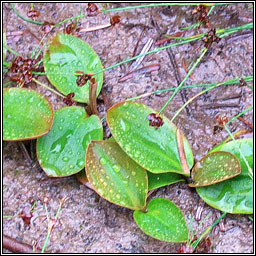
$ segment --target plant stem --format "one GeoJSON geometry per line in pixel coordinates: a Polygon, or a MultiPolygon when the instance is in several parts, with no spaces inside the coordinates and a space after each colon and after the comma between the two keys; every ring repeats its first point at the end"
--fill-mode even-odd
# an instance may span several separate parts
{"type": "MultiPolygon", "coordinates": [[[[158,94],[169,91],[175,91],[176,89],[176,87],[172,87],[174,88],[168,88],[160,90],[158,90],[147,93],[141,95],[126,99],[126,101],[130,101],[138,99],[145,97],[152,96],[150,95],[158,94]]],[[[205,87],[209,87],[211,86],[215,88],[214,86],[216,86],[220,83],[211,83],[209,84],[200,84],[190,85],[184,86],[180,88],[181,90],[184,89],[192,88],[205,87]]],[[[239,84],[241,78],[236,78],[234,79],[228,80],[224,82],[223,81],[223,85],[228,85],[239,84]]],[[[248,76],[243,78],[246,82],[251,81],[253,81],[253,76],[248,76]]]]}
{"type": "Polygon", "coordinates": [[[201,240],[209,233],[209,237],[211,234],[211,232],[214,227],[219,223],[219,221],[225,217],[227,213],[225,211],[211,226],[206,229],[196,241],[192,243],[192,246],[194,250],[195,250],[195,249],[198,245],[201,240]]]}
{"type": "Polygon", "coordinates": [[[192,230],[192,226],[194,219],[192,215],[190,214],[189,218],[190,222],[189,230],[188,231],[188,235],[187,244],[189,245],[191,240],[194,238],[190,237],[190,234],[192,230]]]}
{"type": "Polygon", "coordinates": [[[187,101],[175,114],[171,120],[172,123],[173,121],[186,106],[194,100],[194,99],[210,90],[211,90],[219,86],[224,84],[224,82],[220,83],[218,83],[218,84],[204,90],[194,96],[187,101]]]}
{"type": "Polygon", "coordinates": [[[66,22],[67,22],[74,19],[78,19],[88,16],[85,14],[82,14],[72,17],[66,19],[54,25],[53,28],[55,28],[65,23],[66,22]]]}
{"type": "Polygon", "coordinates": [[[46,238],[44,242],[44,244],[42,248],[41,253],[44,253],[49,239],[50,238],[50,234],[51,234],[48,230],[46,238]]]}
{"type": "Polygon", "coordinates": [[[4,61],[3,60],[3,65],[7,67],[10,67],[12,64],[8,62],[4,61]]]}
{"type": "MultiPolygon", "coordinates": [[[[51,234],[54,227],[54,225],[56,222],[60,213],[62,206],[66,199],[64,198],[62,199],[61,199],[58,207],[57,212],[54,219],[54,223],[51,223],[49,226],[49,218],[48,221],[48,230],[46,238],[43,246],[42,249],[41,253],[44,253],[45,250],[49,239],[51,234]]],[[[48,211],[47,214],[48,216],[48,211]]],[[[45,205],[46,207],[46,204],[45,205]]],[[[47,210],[47,207],[46,208],[47,210]]]]}
{"type": "MultiPolygon", "coordinates": [[[[249,164],[244,155],[239,147],[238,148],[238,149],[240,153],[241,156],[246,164],[246,165],[248,169],[248,174],[251,179],[253,179],[253,172],[250,166],[249,165],[249,164]]],[[[234,142],[235,140],[235,139],[233,135],[226,125],[224,127],[225,129],[228,133],[232,139],[234,142]]]]}
{"type": "Polygon", "coordinates": [[[32,74],[37,75],[47,75],[49,73],[43,72],[32,72],[32,74]]]}
{"type": "Polygon", "coordinates": [[[15,8],[13,3],[10,3],[10,5],[14,11],[17,15],[19,17],[23,20],[33,24],[40,25],[44,24],[42,23],[44,22],[39,21],[35,21],[24,17],[18,12],[16,8],[15,8]]]}
{"type": "MultiPolygon", "coordinates": [[[[140,5],[134,6],[130,6],[119,8],[115,8],[106,10],[102,10],[102,13],[112,12],[117,11],[121,11],[133,9],[149,7],[167,6],[196,6],[199,4],[197,3],[158,3],[156,4],[154,3],[150,4],[140,5]]],[[[215,4],[209,3],[200,3],[203,5],[208,6],[219,5],[223,5],[234,4],[232,3],[213,3],[215,4]]]]}
{"type": "Polygon", "coordinates": [[[244,115],[244,114],[252,109],[253,109],[253,105],[251,106],[250,107],[246,109],[242,112],[235,116],[226,123],[226,125],[227,125],[232,122],[234,121],[240,116],[244,115]]]}
{"type": "Polygon", "coordinates": [[[34,78],[32,78],[32,82],[33,81],[38,84],[47,89],[51,91],[57,95],[63,98],[65,98],[65,96],[64,96],[53,89],[42,83],[34,78]]]}
{"type": "Polygon", "coordinates": [[[35,57],[36,60],[40,54],[46,46],[47,45],[47,41],[41,48],[35,57]]]}
{"type": "Polygon", "coordinates": [[[95,72],[94,76],[95,75],[116,67],[131,61],[141,57],[144,56],[154,53],[156,53],[160,51],[168,48],[171,47],[184,44],[190,42],[197,40],[198,39],[189,39],[188,41],[187,39],[185,43],[185,41],[179,42],[172,44],[159,48],[157,48],[153,50],[146,53],[141,54],[128,59],[115,64],[96,72],[95,72]]]}
{"type": "Polygon", "coordinates": [[[204,48],[202,53],[200,57],[198,58],[196,62],[193,66],[189,71],[183,80],[180,84],[175,90],[172,95],[165,104],[159,112],[160,113],[164,110],[171,101],[173,98],[177,93],[184,83],[188,78],[193,71],[199,63],[204,56],[208,49],[206,48],[204,48]]]}
{"type": "Polygon", "coordinates": [[[21,56],[21,55],[9,47],[5,44],[3,44],[4,49],[5,48],[12,53],[17,56],[21,56]]]}
{"type": "MultiPolygon", "coordinates": [[[[202,23],[198,22],[196,24],[186,27],[180,29],[183,30],[187,30],[193,28],[194,29],[198,27],[198,26],[202,23]]],[[[208,17],[210,14],[213,10],[215,6],[211,6],[211,7],[207,15],[208,17]]]]}
{"type": "Polygon", "coordinates": [[[42,38],[38,45],[36,47],[33,51],[30,58],[32,59],[34,56],[36,52],[39,48],[41,44],[45,38],[47,34],[45,34],[42,38]]]}
{"type": "Polygon", "coordinates": [[[192,234],[191,239],[189,242],[191,243],[194,237],[198,232],[203,223],[213,214],[211,213],[209,213],[200,223],[197,228],[195,232],[192,234]]]}

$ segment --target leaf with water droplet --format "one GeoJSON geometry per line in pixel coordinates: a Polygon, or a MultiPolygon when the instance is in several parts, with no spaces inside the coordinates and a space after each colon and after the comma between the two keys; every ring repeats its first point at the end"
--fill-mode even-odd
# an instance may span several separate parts
{"type": "Polygon", "coordinates": [[[157,112],[150,108],[140,103],[130,102],[121,102],[109,109],[107,113],[107,121],[113,136],[122,149],[135,161],[145,169],[153,173],[163,173],[172,172],[182,174],[186,176],[190,175],[189,170],[193,165],[193,153],[187,140],[183,134],[179,132],[177,137],[177,127],[168,119],[164,116],[160,115],[163,121],[163,125],[156,129],[150,126],[147,119],[148,115],[157,112]],[[179,138],[184,143],[179,143],[183,148],[185,150],[179,150],[178,145],[179,138]],[[184,152],[184,154],[181,158],[180,152],[184,152]],[[184,168],[184,163],[187,163],[187,168],[184,168]]]}
{"type": "Polygon", "coordinates": [[[154,189],[179,182],[184,181],[184,180],[181,175],[174,173],[164,173],[156,174],[149,172],[147,172],[148,176],[148,190],[150,191],[154,189]]]}
{"type": "Polygon", "coordinates": [[[36,91],[24,88],[4,88],[3,93],[3,139],[8,141],[15,140],[28,140],[37,138],[42,136],[48,133],[52,126],[54,116],[51,103],[42,95],[36,91]],[[30,102],[32,98],[34,100],[31,102],[30,102]]]}
{"type": "Polygon", "coordinates": [[[253,169],[253,139],[238,139],[238,140],[218,145],[211,150],[211,152],[224,151],[231,153],[237,157],[240,163],[241,167],[241,173],[237,176],[233,178],[214,185],[209,186],[205,187],[200,187],[196,188],[199,195],[207,204],[224,212],[235,214],[253,214],[253,181],[248,174],[248,168],[243,158],[240,153],[239,149],[240,149],[248,163],[251,169],[253,169]]]}
{"type": "Polygon", "coordinates": [[[241,173],[241,166],[239,160],[232,154],[228,152],[220,151],[212,152],[208,154],[198,161],[195,165],[192,171],[191,175],[192,181],[193,179],[193,184],[189,184],[190,187],[196,187],[207,186],[218,183],[231,178],[235,177],[241,173]]]}
{"type": "Polygon", "coordinates": [[[85,165],[85,156],[87,147],[91,140],[103,140],[103,130],[102,125],[98,117],[94,115],[90,116],[89,118],[83,107],[74,106],[72,107],[65,107],[55,111],[53,125],[51,130],[48,134],[37,141],[37,155],[41,166],[45,171],[48,176],[59,177],[72,175],[83,169],[85,165]],[[58,129],[61,125],[62,129],[58,129]]]}
{"type": "Polygon", "coordinates": [[[148,183],[146,171],[130,158],[125,153],[116,142],[106,141],[93,141],[89,144],[86,155],[86,162],[85,166],[87,178],[96,192],[107,200],[118,205],[135,210],[145,208],[148,183]],[[131,174],[135,171],[135,175],[131,174]],[[140,186],[136,186],[139,182],[140,186]]]}
{"type": "MultiPolygon", "coordinates": [[[[61,92],[65,95],[67,95],[74,92],[75,94],[73,100],[80,102],[89,103],[89,81],[84,86],[80,87],[76,84],[77,77],[75,74],[77,71],[81,71],[85,73],[95,73],[103,69],[100,59],[93,49],[86,43],[82,40],[77,37],[67,34],[59,33],[51,39],[45,52],[43,60],[44,62],[44,67],[48,78],[53,85],[61,92]]],[[[97,83],[97,97],[101,90],[102,85],[103,81],[103,74],[102,72],[95,75],[97,83]]]]}
{"type": "Polygon", "coordinates": [[[188,236],[188,232],[185,219],[182,213],[178,207],[174,203],[167,199],[161,198],[155,198],[150,201],[147,206],[146,212],[135,211],[133,216],[134,216],[135,221],[142,231],[148,235],[154,238],[162,241],[171,242],[185,242],[188,236]]]}

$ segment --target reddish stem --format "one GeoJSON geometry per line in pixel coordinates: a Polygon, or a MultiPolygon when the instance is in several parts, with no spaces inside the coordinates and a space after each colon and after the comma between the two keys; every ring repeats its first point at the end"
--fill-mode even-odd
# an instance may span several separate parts
{"type": "Polygon", "coordinates": [[[3,248],[7,249],[15,253],[28,253],[26,254],[35,253],[41,253],[41,249],[39,248],[35,248],[35,250],[33,250],[33,246],[30,245],[25,243],[18,242],[17,240],[6,235],[3,235],[3,248]]]}

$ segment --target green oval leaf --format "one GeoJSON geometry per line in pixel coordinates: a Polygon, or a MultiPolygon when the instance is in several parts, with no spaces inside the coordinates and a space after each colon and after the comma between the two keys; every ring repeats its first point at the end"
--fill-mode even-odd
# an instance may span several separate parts
{"type": "Polygon", "coordinates": [[[103,130],[102,125],[98,117],[94,115],[88,117],[88,116],[83,107],[72,106],[74,107],[65,107],[55,111],[55,115],[52,129],[47,135],[37,140],[37,154],[39,162],[41,166],[48,176],[56,177],[69,176],[78,172],[85,167],[85,156],[87,147],[91,140],[99,140],[103,139],[103,130]]]}
{"type": "Polygon", "coordinates": [[[139,211],[135,211],[133,216],[135,221],[142,231],[153,238],[168,242],[185,242],[188,236],[188,232],[185,219],[182,213],[178,207],[174,203],[167,199],[161,198],[156,198],[151,200],[148,204],[146,213],[139,211]]]}
{"type": "Polygon", "coordinates": [[[153,173],[158,173],[173,172],[182,174],[188,176],[190,175],[189,170],[193,165],[193,154],[188,142],[181,132],[178,133],[177,127],[164,116],[160,115],[163,120],[163,125],[157,129],[155,127],[149,126],[149,122],[147,119],[148,115],[152,113],[156,113],[154,110],[142,104],[131,102],[121,102],[109,109],[107,113],[107,121],[113,136],[117,142],[128,155],[140,165],[144,168],[153,173]],[[181,161],[177,138],[180,138],[184,146],[183,150],[187,159],[183,159],[188,166],[185,170],[181,161]]]}
{"type": "Polygon", "coordinates": [[[189,184],[190,187],[196,187],[207,186],[218,183],[231,178],[235,177],[241,173],[241,166],[239,160],[232,154],[228,152],[220,151],[216,151],[218,152],[213,152],[208,154],[198,161],[195,165],[192,171],[191,176],[193,180],[193,184],[189,184]]]}
{"type": "Polygon", "coordinates": [[[92,186],[98,194],[107,200],[118,205],[132,209],[142,209],[145,207],[148,188],[147,172],[138,165],[130,158],[126,155],[116,142],[108,141],[93,141],[89,144],[86,156],[86,174],[89,181],[92,186]]]}
{"type": "Polygon", "coordinates": [[[53,120],[53,112],[51,104],[47,99],[36,91],[23,88],[4,88],[3,93],[3,139],[8,141],[13,140],[28,140],[37,138],[44,135],[48,133],[52,126],[53,120]]]}
{"type": "Polygon", "coordinates": [[[253,139],[239,139],[239,140],[228,142],[228,143],[219,145],[212,149],[211,152],[222,151],[229,152],[233,154],[238,158],[241,165],[241,174],[231,179],[222,182],[217,184],[206,187],[200,187],[196,189],[200,197],[208,204],[213,207],[225,212],[236,214],[253,214],[253,180],[249,176],[247,167],[245,162],[241,156],[239,150],[240,149],[243,154],[248,162],[251,168],[253,169],[253,139]]]}
{"type": "Polygon", "coordinates": [[[166,173],[156,174],[149,172],[147,172],[148,176],[148,190],[150,191],[154,189],[162,187],[168,185],[176,183],[184,180],[181,175],[174,173],[166,173]]]}
{"type": "MultiPolygon", "coordinates": [[[[80,87],[77,85],[76,81],[78,77],[74,74],[78,71],[81,71],[85,73],[95,73],[103,69],[100,59],[93,49],[86,43],[80,39],[72,35],[59,33],[52,38],[45,53],[43,58],[45,71],[50,82],[61,92],[66,95],[73,92],[75,93],[74,100],[80,102],[89,103],[89,81],[84,86],[80,87]]],[[[102,86],[103,80],[103,72],[96,74],[96,80],[98,84],[97,89],[97,97],[99,94],[102,86]]]]}

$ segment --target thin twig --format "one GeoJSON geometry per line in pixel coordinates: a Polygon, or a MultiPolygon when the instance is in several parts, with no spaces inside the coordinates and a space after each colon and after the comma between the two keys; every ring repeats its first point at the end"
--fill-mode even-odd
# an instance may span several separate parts
{"type": "Polygon", "coordinates": [[[158,71],[160,67],[159,64],[150,64],[152,65],[141,67],[143,68],[137,69],[127,74],[119,79],[118,82],[123,82],[133,77],[136,73],[140,74],[149,73],[154,71],[158,71]]]}
{"type": "Polygon", "coordinates": [[[77,32],[81,33],[84,32],[90,32],[106,28],[113,26],[109,23],[107,24],[101,25],[93,27],[87,28],[80,28],[77,32]]]}
{"type": "Polygon", "coordinates": [[[24,253],[28,254],[35,253],[39,253],[41,252],[41,248],[33,248],[30,244],[19,242],[17,240],[6,235],[3,235],[3,248],[7,249],[12,252],[17,253],[24,253]]]}
{"type": "MultiPolygon", "coordinates": [[[[169,57],[174,70],[174,74],[177,82],[177,87],[181,82],[181,78],[177,63],[176,64],[175,56],[171,48],[168,48],[167,51],[169,57]]],[[[180,90],[180,92],[183,104],[188,100],[186,93],[184,91],[180,90]]],[[[185,109],[188,116],[193,117],[192,112],[190,108],[186,106],[185,109]]]]}
{"type": "Polygon", "coordinates": [[[31,166],[32,162],[32,161],[25,146],[23,142],[19,141],[18,140],[18,144],[25,158],[31,166]]]}

